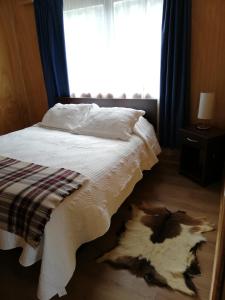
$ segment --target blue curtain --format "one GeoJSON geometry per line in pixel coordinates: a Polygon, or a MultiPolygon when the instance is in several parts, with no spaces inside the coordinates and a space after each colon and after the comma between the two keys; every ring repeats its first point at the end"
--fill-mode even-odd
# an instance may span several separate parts
{"type": "Polygon", "coordinates": [[[162,31],[161,71],[160,84],[160,118],[159,129],[161,145],[165,147],[174,148],[178,146],[179,142],[179,129],[188,123],[189,115],[189,104],[190,82],[190,57],[191,35],[191,0],[164,0],[163,10],[162,31]]]}
{"type": "Polygon", "coordinates": [[[56,102],[56,96],[69,96],[69,88],[67,70],[65,47],[64,33],[63,18],[63,0],[35,0],[34,5],[36,22],[38,37],[40,51],[46,88],[48,97],[49,107],[52,107],[56,102]]]}

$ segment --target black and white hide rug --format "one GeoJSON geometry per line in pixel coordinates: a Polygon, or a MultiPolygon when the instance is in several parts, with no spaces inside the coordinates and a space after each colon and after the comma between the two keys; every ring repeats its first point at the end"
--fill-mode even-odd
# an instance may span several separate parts
{"type": "Polygon", "coordinates": [[[162,286],[166,286],[189,295],[196,295],[196,288],[192,281],[192,277],[200,273],[200,271],[196,255],[196,251],[200,244],[206,240],[202,233],[213,230],[213,226],[204,219],[190,217],[184,211],[171,212],[165,208],[161,207],[155,208],[144,208],[140,209],[133,205],[131,219],[125,225],[125,230],[121,235],[119,239],[118,244],[115,248],[98,259],[98,262],[107,262],[116,268],[127,269],[138,277],[143,277],[148,284],[156,284],[162,286]]]}

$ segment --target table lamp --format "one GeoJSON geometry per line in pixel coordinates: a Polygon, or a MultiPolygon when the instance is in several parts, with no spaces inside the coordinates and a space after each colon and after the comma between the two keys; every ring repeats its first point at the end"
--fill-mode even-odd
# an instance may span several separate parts
{"type": "Polygon", "coordinates": [[[198,112],[198,119],[200,119],[200,121],[197,125],[197,129],[204,130],[206,130],[210,128],[210,121],[213,117],[214,109],[215,98],[215,94],[213,93],[205,93],[201,92],[200,95],[199,107],[198,112]]]}

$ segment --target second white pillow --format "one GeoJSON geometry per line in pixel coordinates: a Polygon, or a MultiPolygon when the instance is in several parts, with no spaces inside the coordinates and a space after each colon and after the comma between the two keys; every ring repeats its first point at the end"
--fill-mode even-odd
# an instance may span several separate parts
{"type": "Polygon", "coordinates": [[[145,112],[141,110],[137,110],[130,108],[117,107],[107,108],[103,107],[101,108],[94,108],[89,111],[86,120],[77,127],[75,128],[74,133],[85,135],[89,135],[94,136],[106,138],[117,139],[125,140],[126,141],[130,139],[135,124],[138,120],[140,116],[144,116],[145,112]]]}

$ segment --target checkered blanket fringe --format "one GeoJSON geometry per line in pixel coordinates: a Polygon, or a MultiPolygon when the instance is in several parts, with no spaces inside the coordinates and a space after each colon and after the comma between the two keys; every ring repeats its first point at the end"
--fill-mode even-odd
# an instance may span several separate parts
{"type": "Polygon", "coordinates": [[[77,172],[64,169],[65,168],[56,169],[31,163],[24,162],[14,159],[0,156],[0,228],[20,236],[29,244],[35,248],[39,245],[44,232],[44,228],[50,217],[52,210],[58,206],[62,200],[73,192],[81,187],[86,180],[84,176],[77,172]]]}

